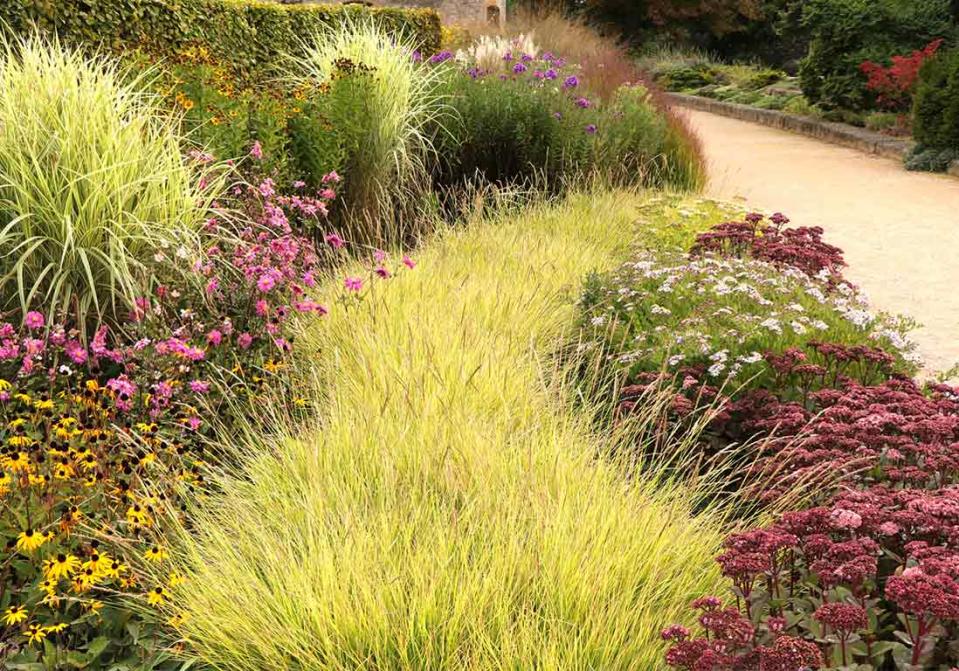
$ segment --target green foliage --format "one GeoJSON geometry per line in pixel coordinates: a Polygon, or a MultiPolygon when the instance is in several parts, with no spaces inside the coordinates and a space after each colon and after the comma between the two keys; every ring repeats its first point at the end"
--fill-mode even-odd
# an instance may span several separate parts
{"type": "Polygon", "coordinates": [[[404,36],[427,54],[436,51],[440,44],[440,19],[434,11],[422,9],[372,8],[354,5],[281,4],[264,0],[104,0],[92,3],[87,0],[11,0],[0,4],[0,20],[16,31],[25,31],[35,24],[45,31],[55,31],[67,44],[102,45],[113,51],[145,46],[162,55],[173,55],[189,44],[205,45],[218,60],[230,63],[239,75],[261,77],[269,74],[284,54],[301,54],[304,37],[327,26],[368,16],[390,33],[404,36]]]}
{"type": "Polygon", "coordinates": [[[821,110],[810,103],[804,95],[799,95],[789,99],[787,103],[783,106],[783,111],[802,116],[808,116],[816,118],[820,118],[822,114],[821,110]]]}
{"type": "Polygon", "coordinates": [[[6,40],[0,44],[0,202],[0,250],[4,271],[0,281],[0,311],[37,309],[48,315],[69,313],[80,326],[94,327],[103,319],[123,321],[134,299],[148,289],[150,261],[159,247],[189,245],[192,233],[202,220],[204,206],[216,193],[197,189],[198,175],[183,162],[174,118],[160,113],[156,98],[140,90],[143,81],[126,82],[126,74],[110,61],[90,57],[38,38],[6,40]]]}
{"type": "Polygon", "coordinates": [[[124,60],[131,63],[133,72],[149,76],[150,88],[161,97],[166,108],[175,112],[179,117],[188,147],[210,153],[219,160],[237,159],[247,155],[254,142],[259,142],[265,157],[264,168],[277,178],[286,179],[294,169],[289,160],[287,127],[302,108],[300,97],[274,82],[263,82],[254,87],[237,81],[228,65],[212,56],[207,48],[199,46],[189,46],[161,60],[153,54],[140,51],[127,53],[124,60]]]}
{"type": "Polygon", "coordinates": [[[913,117],[913,135],[917,142],[928,147],[947,149],[959,149],[959,50],[947,52],[942,52],[934,58],[926,62],[921,69],[914,98],[913,117]]]}
{"type": "Polygon", "coordinates": [[[908,127],[904,127],[904,124],[908,124],[908,120],[904,115],[894,112],[874,112],[865,116],[864,124],[867,129],[878,132],[886,132],[894,135],[898,130],[908,134],[908,127]]]}
{"type": "Polygon", "coordinates": [[[946,172],[954,161],[959,161],[959,148],[945,148],[929,147],[921,144],[916,146],[906,159],[905,164],[906,169],[911,171],[932,172],[946,172]]]}
{"type": "Polygon", "coordinates": [[[723,82],[725,81],[716,68],[708,64],[698,64],[691,66],[681,65],[675,68],[665,70],[657,74],[656,81],[665,91],[685,91],[723,82]]]}
{"type": "Polygon", "coordinates": [[[866,87],[866,78],[859,66],[867,60],[885,64],[893,55],[909,53],[924,46],[937,37],[953,38],[956,30],[951,17],[949,0],[810,0],[803,7],[802,23],[811,33],[810,48],[800,67],[800,79],[803,92],[809,101],[826,109],[844,108],[854,110],[869,109],[875,102],[874,96],[866,87]]]}

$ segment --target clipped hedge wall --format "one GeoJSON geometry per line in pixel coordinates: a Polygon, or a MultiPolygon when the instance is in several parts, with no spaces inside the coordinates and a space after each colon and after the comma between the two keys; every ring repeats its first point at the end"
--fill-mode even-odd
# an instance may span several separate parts
{"type": "Polygon", "coordinates": [[[415,36],[425,54],[440,50],[441,24],[437,12],[427,9],[373,8],[357,5],[280,4],[264,0],[1,0],[0,19],[15,31],[29,30],[35,24],[45,31],[54,31],[68,44],[100,44],[111,49],[145,47],[160,54],[174,54],[186,44],[203,44],[220,59],[230,62],[238,74],[252,76],[263,74],[284,54],[297,54],[302,38],[313,30],[343,17],[369,15],[392,31],[403,31],[415,36]]]}
{"type": "Polygon", "coordinates": [[[950,8],[950,0],[806,0],[803,9],[802,23],[811,35],[809,50],[800,67],[800,84],[807,99],[825,109],[865,110],[873,106],[874,96],[866,87],[867,78],[859,69],[865,59],[887,64],[892,56],[907,54],[923,47],[935,38],[946,38],[947,46],[952,43],[955,29],[950,8]]]}
{"type": "Polygon", "coordinates": [[[914,110],[913,133],[915,139],[922,147],[943,149],[959,149],[959,50],[948,52],[943,52],[924,64],[921,69],[914,99],[914,110]]]}

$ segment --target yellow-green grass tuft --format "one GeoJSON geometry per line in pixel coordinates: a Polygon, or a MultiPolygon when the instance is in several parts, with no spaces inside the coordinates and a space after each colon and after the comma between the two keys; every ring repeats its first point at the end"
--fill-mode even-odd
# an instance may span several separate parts
{"type": "Polygon", "coordinates": [[[380,285],[355,309],[313,324],[299,340],[301,353],[323,388],[312,392],[323,414],[314,426],[278,426],[279,438],[239,437],[246,466],[217,484],[223,489],[197,511],[192,528],[172,533],[170,567],[187,578],[168,608],[183,619],[178,629],[198,658],[218,669],[520,670],[653,669],[662,667],[661,626],[686,618],[689,601],[720,586],[713,559],[723,534],[719,511],[691,515],[694,488],[653,482],[656,473],[626,479],[614,464],[597,456],[602,446],[585,413],[571,411],[547,381],[545,356],[570,334],[581,276],[619,261],[632,238],[641,197],[616,193],[574,197],[559,205],[543,205],[508,220],[488,220],[442,234],[420,253],[417,268],[380,285]]]}

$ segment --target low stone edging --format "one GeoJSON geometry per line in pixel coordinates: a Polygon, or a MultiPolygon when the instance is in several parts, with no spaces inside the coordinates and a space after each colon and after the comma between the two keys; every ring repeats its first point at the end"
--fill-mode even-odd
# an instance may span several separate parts
{"type": "MultiPolygon", "coordinates": [[[[699,96],[675,93],[666,93],[667,99],[677,105],[794,132],[828,142],[845,146],[884,157],[902,160],[915,144],[911,141],[893,138],[875,132],[841,123],[830,122],[774,110],[760,109],[746,105],[721,101],[699,96]]],[[[952,166],[959,174],[959,166],[952,166]]]]}

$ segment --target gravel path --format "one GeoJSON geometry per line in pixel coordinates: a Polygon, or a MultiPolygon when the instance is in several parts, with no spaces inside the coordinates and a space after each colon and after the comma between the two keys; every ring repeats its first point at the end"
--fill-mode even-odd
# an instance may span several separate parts
{"type": "Polygon", "coordinates": [[[795,225],[818,225],[826,229],[825,240],[842,248],[849,266],[846,275],[867,292],[875,309],[913,316],[923,327],[913,333],[930,371],[946,370],[959,360],[959,178],[907,172],[897,162],[774,129],[698,111],[682,110],[701,137],[709,165],[709,195],[727,200],[742,199],[759,210],[784,212],[795,225]]]}

